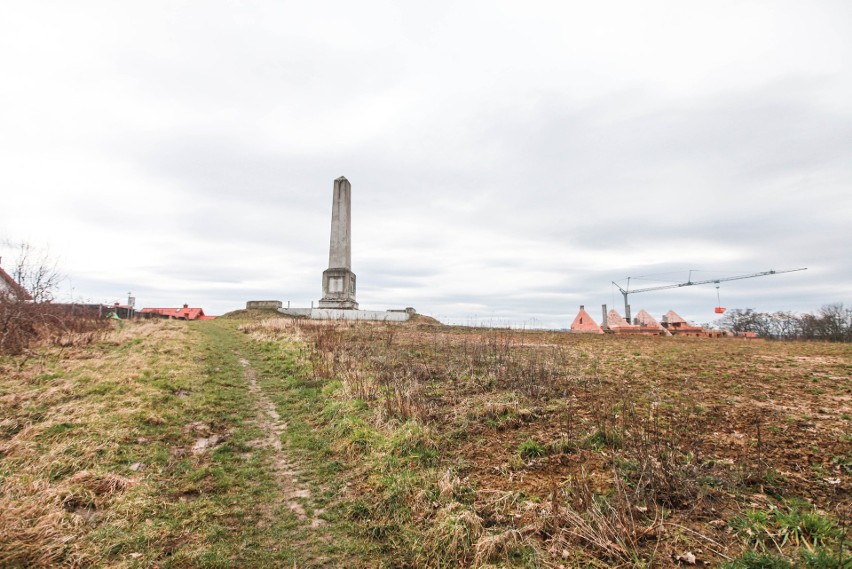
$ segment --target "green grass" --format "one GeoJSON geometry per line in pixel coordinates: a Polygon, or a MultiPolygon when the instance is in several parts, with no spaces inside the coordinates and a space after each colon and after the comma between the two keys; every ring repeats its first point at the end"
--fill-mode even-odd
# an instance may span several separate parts
{"type": "Polygon", "coordinates": [[[518,446],[518,453],[522,458],[527,459],[535,458],[545,456],[547,452],[546,448],[538,442],[532,439],[527,439],[518,446]]]}
{"type": "Polygon", "coordinates": [[[11,415],[2,424],[3,439],[14,437],[17,445],[0,460],[0,519],[7,531],[0,538],[0,565],[11,567],[78,564],[115,567],[249,567],[339,565],[358,558],[368,550],[350,533],[349,521],[333,512],[342,486],[335,478],[343,468],[333,460],[325,438],[314,431],[309,422],[320,390],[304,383],[303,370],[290,353],[277,347],[272,354],[236,331],[226,319],[220,323],[148,323],[123,329],[118,340],[93,347],[69,357],[35,362],[47,370],[23,370],[19,381],[4,380],[3,388],[17,394],[25,404],[4,411],[11,415]],[[291,509],[272,468],[272,449],[256,446],[264,436],[257,421],[257,401],[249,389],[240,357],[257,364],[260,385],[273,394],[281,416],[287,416],[289,451],[299,457],[300,477],[313,496],[300,501],[310,515],[323,507],[330,509],[325,525],[313,529],[291,509]],[[218,442],[199,453],[192,450],[198,440],[215,436],[218,442]],[[146,333],[134,338],[135,329],[146,333]],[[27,381],[30,372],[38,381],[27,381]]]}
{"type": "Polygon", "coordinates": [[[831,517],[817,512],[808,504],[800,500],[788,500],[785,505],[767,510],[751,510],[733,518],[728,524],[750,549],[725,566],[729,569],[805,567],[821,568],[826,567],[846,567],[852,565],[848,550],[843,554],[845,532],[831,517]]]}

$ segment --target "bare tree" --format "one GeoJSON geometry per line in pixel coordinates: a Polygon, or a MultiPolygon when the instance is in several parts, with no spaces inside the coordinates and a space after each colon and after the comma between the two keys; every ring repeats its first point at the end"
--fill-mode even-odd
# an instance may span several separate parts
{"type": "Polygon", "coordinates": [[[67,329],[66,322],[58,308],[49,304],[62,279],[56,268],[56,264],[46,252],[40,252],[28,243],[17,243],[4,242],[3,246],[16,248],[16,254],[11,269],[11,276],[20,286],[0,290],[0,353],[17,354],[26,351],[34,343],[52,334],[58,329],[67,329]]]}
{"type": "Polygon", "coordinates": [[[800,315],[787,311],[780,311],[773,313],[765,313],[757,312],[752,309],[732,309],[722,319],[715,321],[718,326],[738,332],[755,332],[762,337],[776,339],[793,339],[824,340],[836,342],[845,342],[852,341],[852,309],[844,308],[842,302],[823,306],[817,314],[805,313],[800,315]]]}
{"type": "Polygon", "coordinates": [[[750,308],[745,309],[735,309],[729,310],[726,316],[715,322],[722,328],[728,328],[737,333],[749,332],[753,332],[763,337],[772,337],[772,333],[770,321],[767,314],[758,312],[750,308]]]}
{"type": "Polygon", "coordinates": [[[38,303],[52,301],[55,293],[64,277],[58,272],[56,261],[52,259],[47,251],[39,251],[29,243],[22,242],[15,244],[6,243],[12,245],[17,250],[13,264],[12,276],[32,297],[33,302],[38,303]]]}
{"type": "Polygon", "coordinates": [[[773,337],[783,339],[793,339],[801,337],[801,318],[794,313],[789,311],[777,311],[769,316],[772,324],[773,333],[773,337]]]}
{"type": "Polygon", "coordinates": [[[830,341],[848,341],[852,340],[852,309],[844,309],[843,303],[827,304],[821,308],[819,314],[819,319],[821,322],[821,330],[823,338],[830,341]]]}

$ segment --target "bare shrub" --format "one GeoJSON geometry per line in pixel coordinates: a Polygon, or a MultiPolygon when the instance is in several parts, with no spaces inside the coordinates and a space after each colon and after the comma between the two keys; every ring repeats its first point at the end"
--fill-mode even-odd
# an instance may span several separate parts
{"type": "Polygon", "coordinates": [[[650,402],[647,412],[637,410],[635,403],[626,394],[622,394],[621,451],[617,458],[621,472],[632,484],[636,501],[644,501],[668,507],[682,508],[692,505],[703,495],[699,479],[701,475],[697,453],[690,451],[688,443],[680,440],[676,433],[688,432],[687,428],[665,429],[661,426],[658,405],[650,402]]]}
{"type": "Polygon", "coordinates": [[[409,365],[398,365],[393,362],[376,364],[377,383],[381,394],[385,418],[396,418],[403,421],[414,418],[425,416],[425,406],[420,383],[417,379],[417,375],[413,367],[409,365]]]}
{"type": "Polygon", "coordinates": [[[20,354],[36,346],[45,344],[63,347],[87,345],[101,339],[111,327],[109,322],[101,317],[94,311],[80,310],[73,312],[62,306],[53,305],[48,303],[36,304],[10,297],[9,295],[0,295],[0,353],[12,355],[20,354]]]}
{"type": "Polygon", "coordinates": [[[38,304],[48,302],[54,299],[54,294],[64,277],[58,272],[56,263],[46,250],[39,250],[31,244],[25,242],[15,243],[5,242],[5,246],[11,246],[17,250],[13,263],[12,274],[17,282],[30,296],[32,301],[38,304]]]}
{"type": "Polygon", "coordinates": [[[107,332],[112,328],[110,322],[92,310],[69,311],[63,306],[42,305],[44,317],[42,324],[42,336],[52,345],[61,347],[82,346],[89,345],[104,338],[107,332]]]}
{"type": "Polygon", "coordinates": [[[634,513],[637,509],[617,472],[613,473],[614,489],[611,497],[605,499],[592,493],[585,471],[581,470],[574,478],[563,505],[555,494],[550,511],[546,515],[551,516],[547,523],[554,531],[554,546],[561,548],[578,543],[592,549],[594,553],[613,561],[633,563],[639,560],[639,545],[642,540],[656,536],[660,526],[656,518],[646,525],[638,521],[634,513]]]}
{"type": "Polygon", "coordinates": [[[370,374],[360,369],[352,367],[344,370],[342,374],[343,383],[350,398],[368,401],[374,400],[377,396],[378,388],[370,374]]]}
{"type": "Polygon", "coordinates": [[[631,473],[636,495],[639,499],[670,507],[682,508],[691,505],[701,494],[698,466],[694,456],[669,446],[661,447],[650,446],[639,449],[636,454],[635,471],[631,473]]]}
{"type": "Polygon", "coordinates": [[[36,311],[34,305],[19,300],[6,295],[0,294],[0,354],[16,355],[25,351],[38,337],[38,327],[34,312],[36,311]]]}
{"type": "Polygon", "coordinates": [[[782,339],[794,339],[825,340],[835,342],[852,342],[852,309],[844,307],[842,303],[825,304],[817,313],[805,313],[800,315],[787,311],[780,311],[773,313],[758,312],[753,309],[732,309],[722,318],[714,323],[723,328],[729,328],[737,333],[754,332],[763,338],[782,339]]]}

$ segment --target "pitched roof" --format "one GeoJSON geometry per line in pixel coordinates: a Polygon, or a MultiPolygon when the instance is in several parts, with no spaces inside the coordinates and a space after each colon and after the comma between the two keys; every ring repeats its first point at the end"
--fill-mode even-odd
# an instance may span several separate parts
{"type": "Polygon", "coordinates": [[[572,323],[570,328],[571,332],[598,333],[603,333],[600,327],[585,310],[582,305],[577,315],[572,323]]]}
{"type": "Polygon", "coordinates": [[[688,322],[675,312],[673,310],[669,310],[665,315],[664,320],[668,323],[686,323],[688,322]]]}
{"type": "Polygon", "coordinates": [[[638,323],[641,326],[661,329],[662,327],[648,312],[642,309],[636,314],[635,319],[638,323]]]}
{"type": "Polygon", "coordinates": [[[670,331],[678,330],[681,331],[703,331],[703,327],[692,325],[672,310],[669,310],[663,318],[663,322],[670,331]]]}
{"type": "Polygon", "coordinates": [[[632,326],[614,309],[610,309],[607,315],[607,324],[609,328],[626,327],[632,326]]]}
{"type": "Polygon", "coordinates": [[[0,292],[9,291],[20,300],[32,300],[32,296],[3,269],[0,266],[0,292]]]}
{"type": "Polygon", "coordinates": [[[666,336],[670,336],[672,334],[662,326],[645,310],[643,308],[636,314],[635,319],[641,328],[652,330],[657,330],[666,336]]]}

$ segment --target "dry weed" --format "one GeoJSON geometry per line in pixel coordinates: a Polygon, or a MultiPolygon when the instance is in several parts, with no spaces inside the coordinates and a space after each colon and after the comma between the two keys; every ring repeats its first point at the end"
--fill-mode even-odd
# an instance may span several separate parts
{"type": "Polygon", "coordinates": [[[408,367],[399,367],[392,363],[388,365],[377,366],[377,381],[382,398],[382,419],[387,420],[393,418],[403,421],[420,418],[425,415],[425,403],[422,393],[421,385],[412,369],[408,367]]]}
{"type": "Polygon", "coordinates": [[[473,547],[483,532],[482,519],[471,509],[456,502],[452,502],[437,512],[431,521],[430,526],[426,534],[426,539],[429,546],[423,560],[427,565],[452,566],[466,565],[474,554],[473,547]]]}
{"type": "Polygon", "coordinates": [[[282,317],[280,318],[269,318],[259,321],[253,321],[238,326],[238,331],[242,332],[259,341],[275,341],[285,338],[296,340],[301,339],[301,327],[298,320],[292,318],[282,317]]]}
{"type": "Polygon", "coordinates": [[[513,552],[522,547],[525,541],[520,531],[516,529],[511,529],[501,532],[484,535],[476,541],[474,549],[474,564],[478,566],[487,563],[502,562],[508,559],[513,552]]]}
{"type": "MultiPolygon", "coordinates": [[[[487,529],[473,547],[478,563],[506,563],[488,551],[536,546],[544,537],[557,559],[581,558],[599,566],[641,564],[653,557],[663,510],[667,522],[690,520],[699,525],[721,510],[717,501],[736,510],[733,486],[740,483],[725,465],[739,459],[725,441],[739,439],[760,465],[779,464],[778,470],[810,497],[816,491],[823,505],[848,509],[849,499],[832,494],[833,486],[848,487],[848,472],[841,467],[848,453],[838,441],[838,421],[849,421],[846,405],[848,348],[832,346],[693,342],[689,339],[594,337],[498,330],[430,329],[317,322],[299,324],[316,379],[342,380],[344,397],[365,400],[373,416],[363,420],[385,434],[404,421],[430,425],[441,452],[430,464],[441,468],[442,476],[411,518],[439,522],[432,509],[452,501],[467,502],[464,487],[476,496],[475,511],[487,529]],[[516,457],[520,440],[540,440],[544,455],[527,463],[516,457]],[[765,429],[752,421],[755,406],[771,406],[779,410],[778,421],[765,429]],[[587,469],[594,491],[581,470],[566,493],[554,494],[554,503],[547,504],[548,490],[569,478],[579,465],[587,469]],[[811,461],[813,473],[790,470],[811,461]],[[757,435],[755,448],[741,433],[757,435]],[[812,351],[822,358],[794,359],[812,351]],[[846,356],[826,359],[825,351],[846,356]],[[707,507],[712,495],[715,511],[707,507]]],[[[355,429],[345,435],[359,447],[373,444],[373,440],[355,429]]],[[[413,452],[393,463],[414,470],[413,452]]],[[[440,519],[447,523],[451,513],[442,511],[440,519]]],[[[767,468],[754,469],[765,478],[767,468]]],[[[671,536],[659,539],[670,546],[671,536]]]]}
{"type": "Polygon", "coordinates": [[[631,501],[618,473],[613,473],[614,488],[613,495],[606,500],[593,494],[583,470],[574,478],[569,499],[563,504],[555,494],[550,509],[545,515],[548,519],[544,522],[554,531],[553,548],[562,549],[578,543],[591,549],[595,554],[620,563],[634,563],[640,559],[639,544],[642,540],[656,536],[660,526],[656,518],[646,526],[638,520],[634,514],[636,507],[631,501]]]}
{"type": "Polygon", "coordinates": [[[372,401],[377,397],[378,387],[370,374],[356,367],[343,369],[342,376],[345,392],[345,396],[351,399],[357,399],[365,401],[372,401]]]}
{"type": "Polygon", "coordinates": [[[461,486],[461,482],[459,478],[451,469],[447,469],[442,477],[439,479],[438,484],[439,493],[441,497],[448,500],[452,498],[457,490],[461,486]]]}

